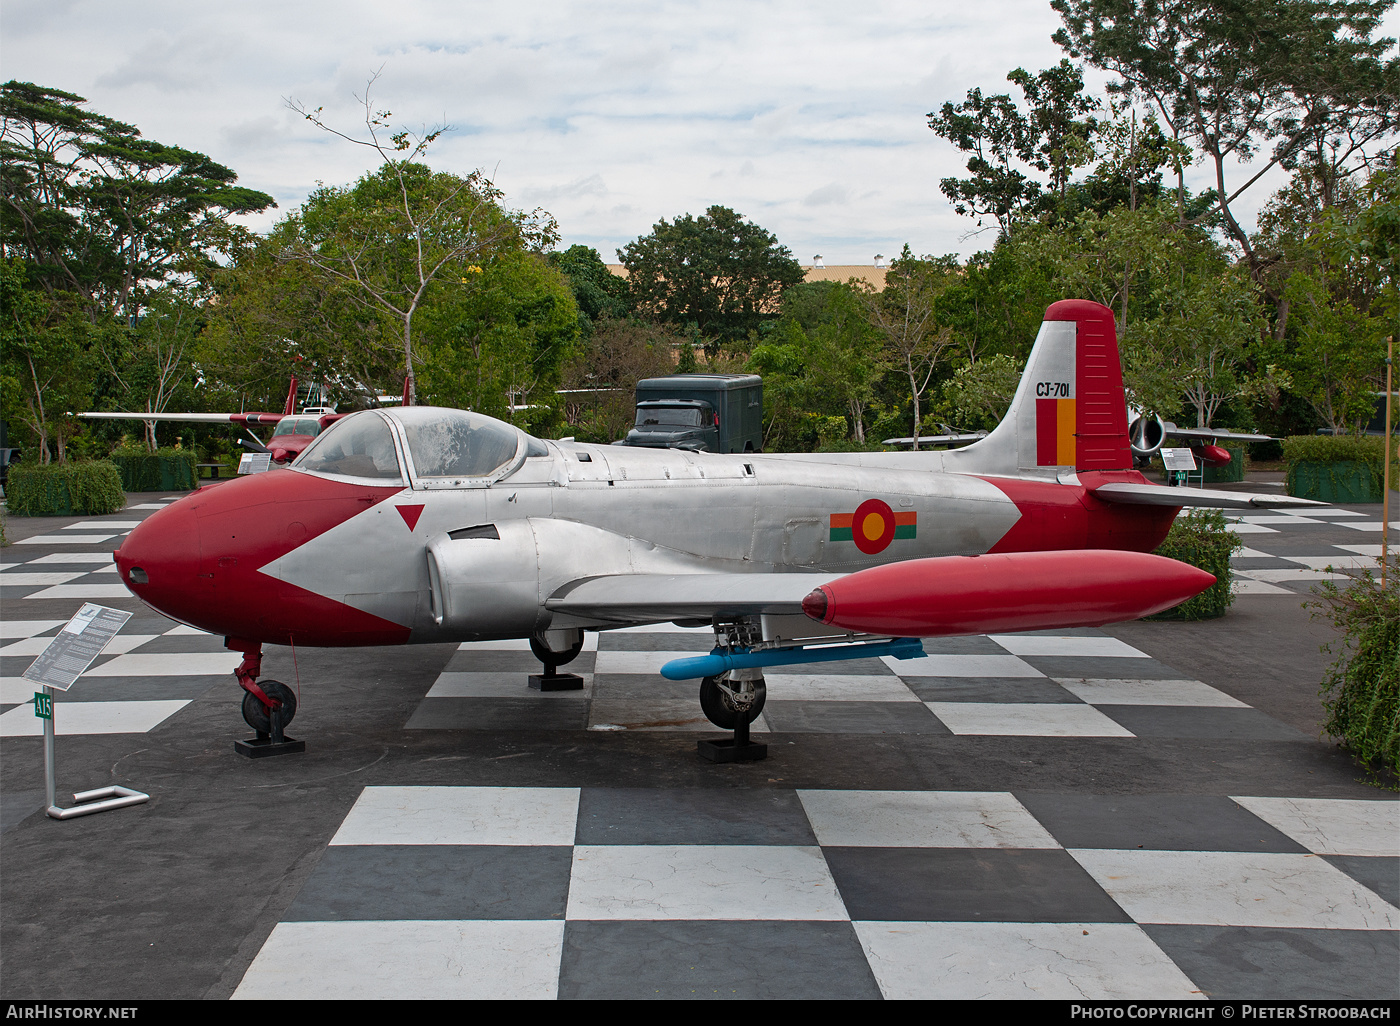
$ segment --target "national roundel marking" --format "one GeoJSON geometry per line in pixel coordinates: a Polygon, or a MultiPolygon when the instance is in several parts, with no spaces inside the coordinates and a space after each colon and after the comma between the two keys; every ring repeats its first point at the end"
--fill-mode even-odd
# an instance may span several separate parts
{"type": "Polygon", "coordinates": [[[889,546],[895,535],[896,526],[894,513],[888,504],[878,499],[869,499],[858,506],[852,518],[852,535],[854,543],[861,552],[872,555],[880,552],[889,546]]]}

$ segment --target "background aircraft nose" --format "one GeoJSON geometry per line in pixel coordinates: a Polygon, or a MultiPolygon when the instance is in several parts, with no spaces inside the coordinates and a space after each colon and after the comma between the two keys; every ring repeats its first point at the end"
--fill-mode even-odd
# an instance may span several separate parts
{"type": "Polygon", "coordinates": [[[176,502],[147,518],[128,535],[115,555],[119,574],[126,587],[149,605],[163,611],[180,607],[184,598],[190,596],[196,589],[200,550],[198,524],[191,497],[176,502]]]}

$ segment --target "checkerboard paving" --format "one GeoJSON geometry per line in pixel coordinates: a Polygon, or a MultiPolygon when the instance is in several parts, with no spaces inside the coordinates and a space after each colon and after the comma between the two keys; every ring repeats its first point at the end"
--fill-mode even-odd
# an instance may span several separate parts
{"type": "MultiPolygon", "coordinates": [[[[767,702],[753,729],[757,732],[916,733],[1018,736],[1107,737],[1160,736],[1266,738],[1302,737],[1299,733],[1200,681],[1183,679],[1180,673],[1098,630],[1083,630],[925,640],[925,657],[904,660],[882,657],[823,664],[820,668],[780,666],[766,674],[767,702]]],[[[697,681],[666,681],[658,671],[667,660],[711,650],[712,632],[667,626],[588,634],[584,651],[567,668],[583,677],[583,690],[539,694],[525,683],[540,667],[524,642],[469,643],[460,645],[406,724],[408,729],[548,729],[715,732],[699,708],[697,681]]]]}
{"type": "Polygon", "coordinates": [[[237,998],[473,997],[1174,998],[1263,996],[1396,994],[1399,804],[1392,802],[1276,798],[980,792],[449,787],[366,787],[240,983],[237,998]],[[1328,978],[1290,979],[1289,950],[1340,955],[1328,978]]]}

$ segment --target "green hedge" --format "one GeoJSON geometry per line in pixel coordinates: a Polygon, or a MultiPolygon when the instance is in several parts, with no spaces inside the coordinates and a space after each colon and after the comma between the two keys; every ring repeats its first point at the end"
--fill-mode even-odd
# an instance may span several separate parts
{"type": "MultiPolygon", "coordinates": [[[[1322,601],[1315,604],[1342,634],[1340,656],[1330,668],[1320,691],[1328,718],[1323,730],[1337,739],[1373,772],[1389,774],[1391,785],[1400,773],[1400,591],[1395,576],[1400,568],[1392,565],[1385,590],[1370,570],[1364,571],[1343,588],[1328,580],[1316,590],[1322,601]]],[[[1333,645],[1323,645],[1323,651],[1333,652],[1333,645]]]]}
{"type": "MultiPolygon", "coordinates": [[[[1378,436],[1313,436],[1292,436],[1283,440],[1283,457],[1287,465],[1286,488],[1288,494],[1336,502],[1380,502],[1382,498],[1385,444],[1378,436]]],[[[1395,462],[1395,443],[1392,439],[1391,454],[1391,487],[1396,487],[1400,469],[1395,462]]]]}
{"type": "Polygon", "coordinates": [[[127,491],[136,492],[190,490],[198,487],[197,474],[198,457],[194,451],[164,447],[152,452],[142,448],[119,448],[110,459],[119,468],[123,488],[127,491]]]}
{"type": "Polygon", "coordinates": [[[1223,512],[1211,509],[1197,509],[1177,518],[1164,542],[1157,549],[1155,553],[1200,568],[1216,576],[1216,583],[1197,596],[1180,605],[1146,618],[1152,620],[1201,620],[1223,616],[1232,602],[1230,556],[1243,545],[1239,536],[1230,530],[1223,512]]]}
{"type": "Polygon", "coordinates": [[[21,516],[103,515],[121,510],[126,504],[119,471],[111,461],[99,460],[41,464],[17,464],[10,468],[6,488],[7,509],[11,514],[21,516]]]}

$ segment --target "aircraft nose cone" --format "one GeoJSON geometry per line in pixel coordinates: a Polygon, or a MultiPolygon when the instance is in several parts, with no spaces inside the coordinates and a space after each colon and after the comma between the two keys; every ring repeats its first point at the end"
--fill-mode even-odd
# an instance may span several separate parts
{"type": "Polygon", "coordinates": [[[172,504],[147,518],[130,533],[115,554],[119,574],[124,585],[147,604],[163,612],[178,610],[196,589],[200,549],[197,517],[190,501],[186,499],[172,504]]]}

